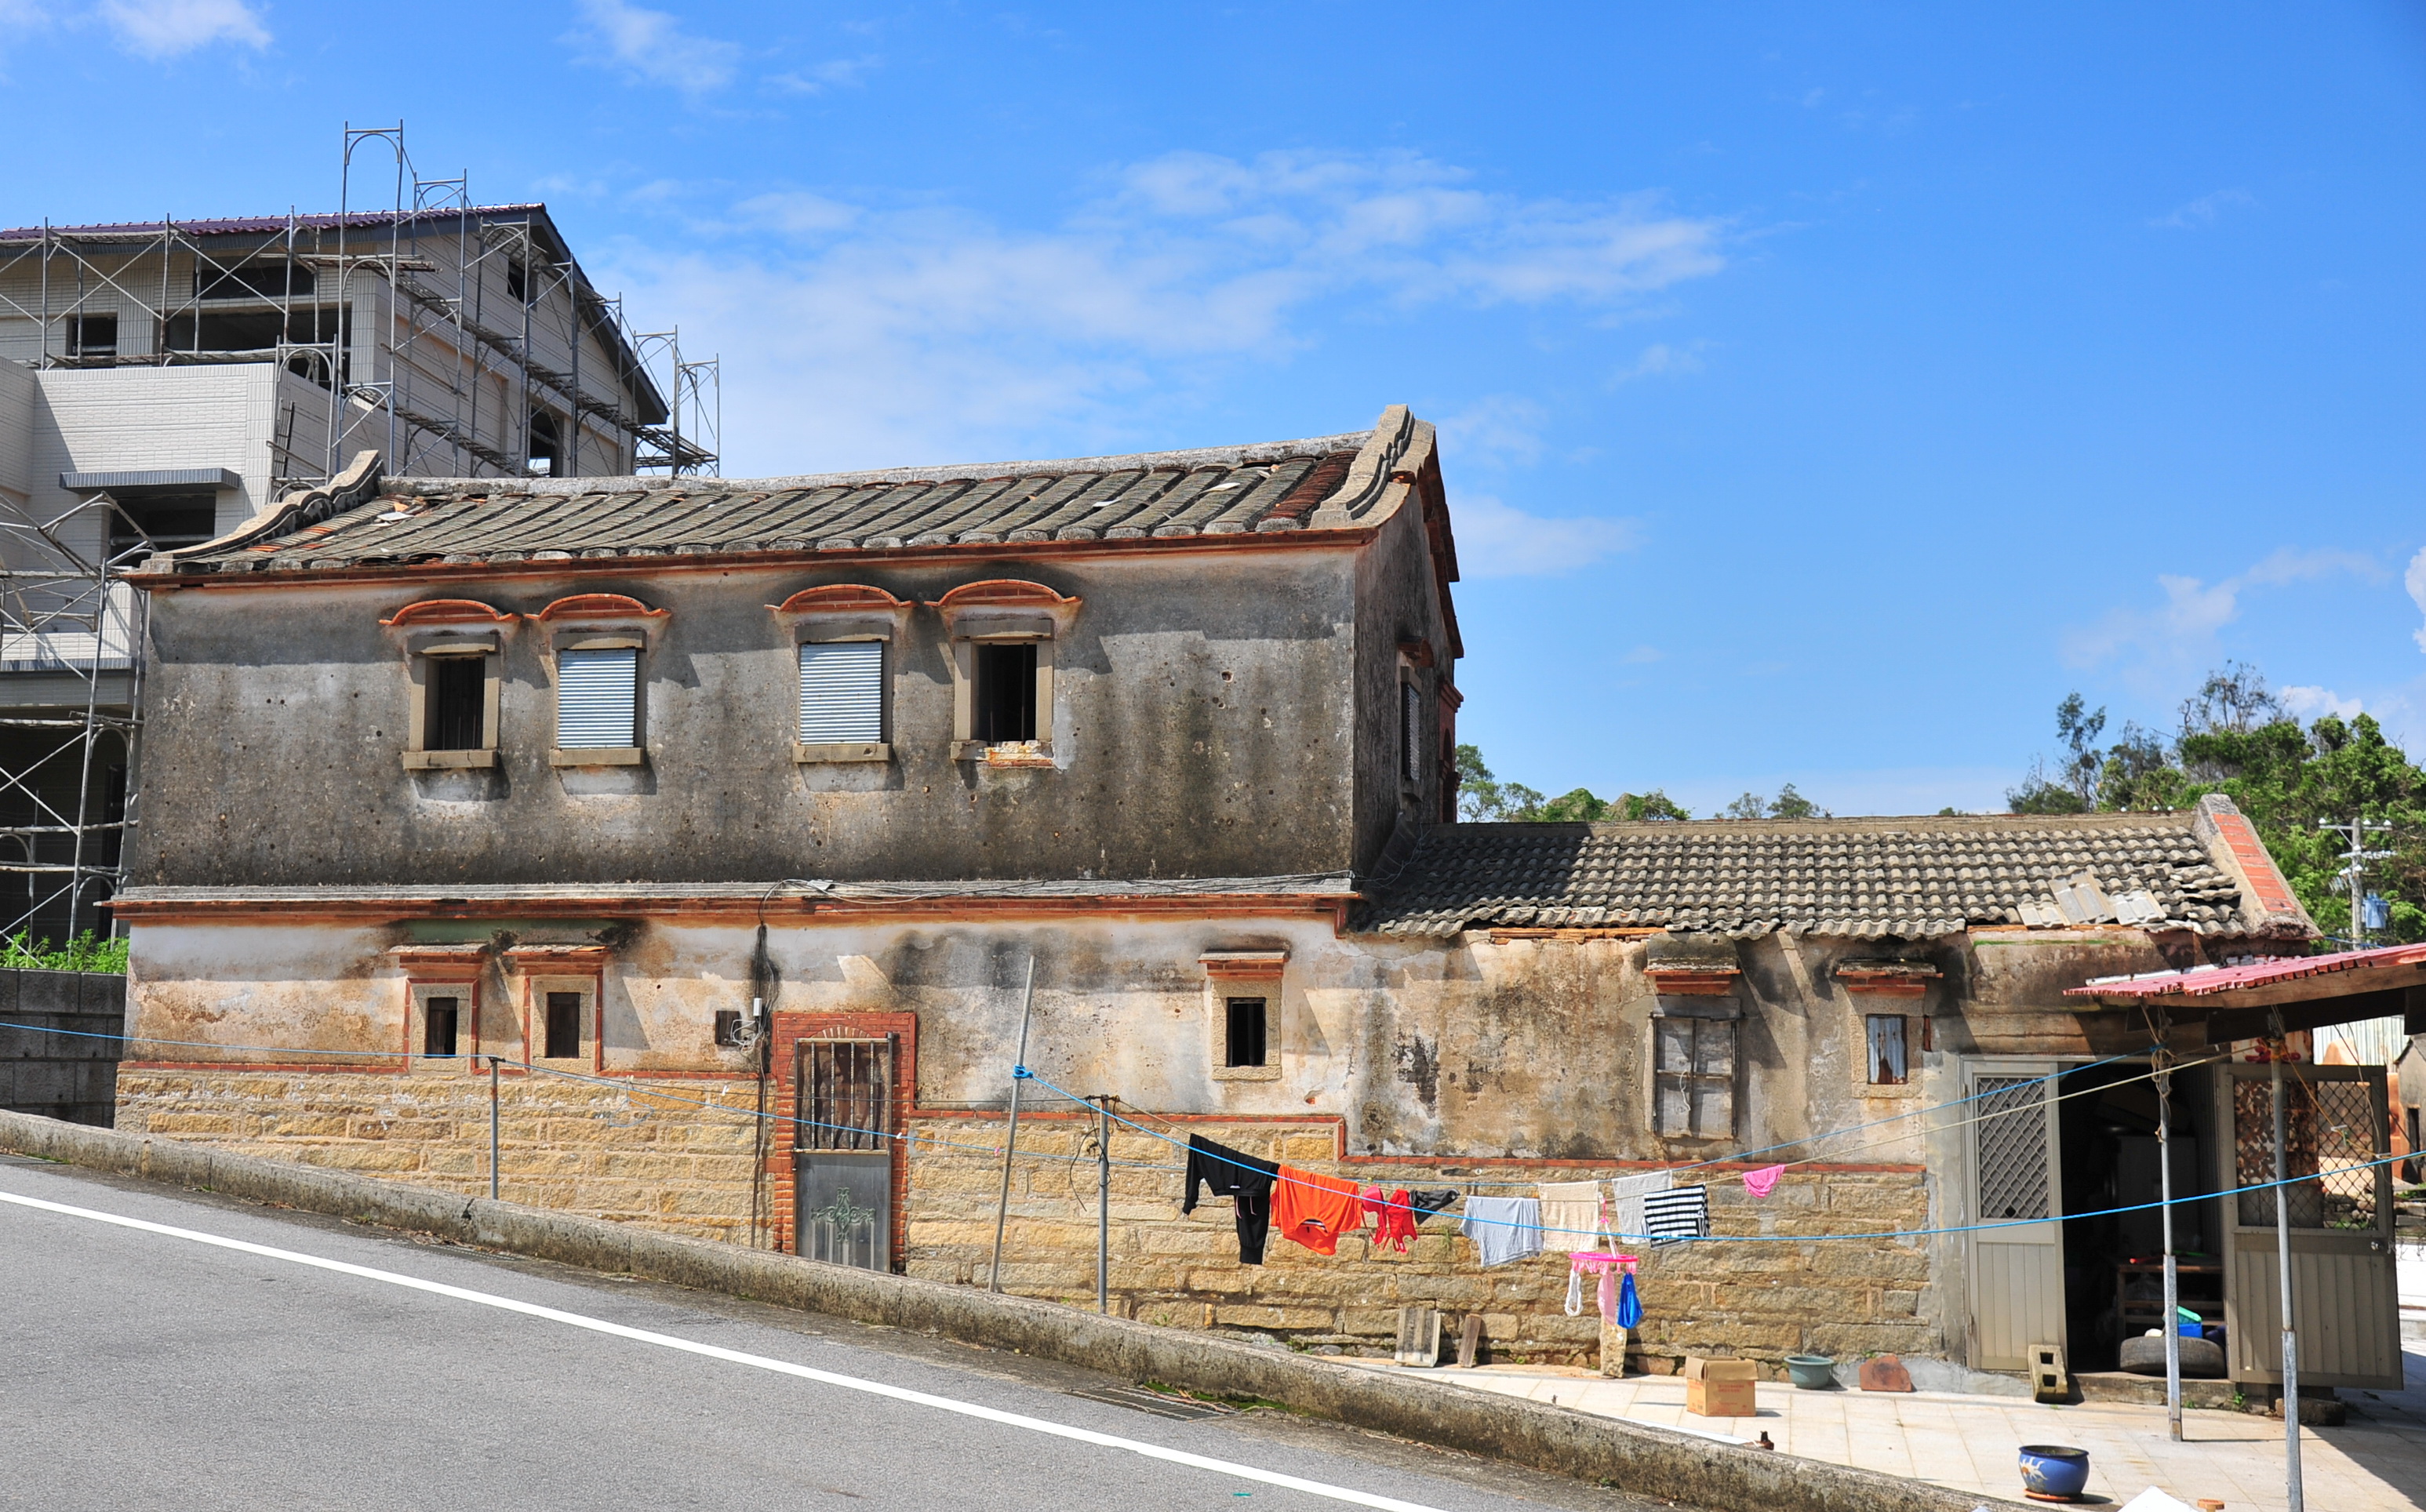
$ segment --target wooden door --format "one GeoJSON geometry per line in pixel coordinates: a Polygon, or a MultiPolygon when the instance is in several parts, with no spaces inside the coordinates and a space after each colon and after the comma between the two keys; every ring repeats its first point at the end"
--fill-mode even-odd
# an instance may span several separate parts
{"type": "MultiPolygon", "coordinates": [[[[2389,1164],[2371,1164],[2389,1154],[2387,1091],[2384,1067],[2285,1065],[2284,1070],[2287,1198],[2300,1375],[2304,1385],[2399,1391],[2402,1384],[2389,1164]]],[[[2227,1366],[2235,1381],[2281,1384],[2280,1281],[2277,1241],[2271,1066],[2236,1063],[2218,1075],[2218,1128],[2231,1133],[2221,1141],[2222,1182],[2227,1188],[2255,1188],[2223,1199],[2226,1278],[2227,1366]]]]}
{"type": "Polygon", "coordinates": [[[1970,1159],[1971,1222],[1990,1226],[1969,1234],[1971,1309],[1969,1364],[1976,1370],[2020,1371],[2029,1368],[2030,1345],[2066,1343],[2058,1131],[2053,1103],[2057,1062],[2000,1060],[1973,1064],[1966,1086],[1970,1159]]]}

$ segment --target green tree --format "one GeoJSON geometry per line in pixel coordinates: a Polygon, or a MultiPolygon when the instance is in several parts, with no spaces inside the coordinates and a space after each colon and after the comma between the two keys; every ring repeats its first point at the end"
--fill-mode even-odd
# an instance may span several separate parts
{"type": "Polygon", "coordinates": [[[1774,799],[1765,800],[1747,791],[1727,806],[1718,817],[1732,819],[1754,819],[1771,818],[1797,819],[1832,817],[1830,812],[1798,793],[1793,783],[1787,782],[1774,799]]]}
{"type": "Polygon", "coordinates": [[[1581,786],[1552,799],[1522,783],[1498,780],[1491,771],[1477,746],[1462,744],[1456,748],[1460,816],[1470,821],[1558,822],[1593,822],[1686,819],[1690,814],[1657,789],[1647,795],[1623,795],[1616,800],[1604,800],[1581,786]]]}

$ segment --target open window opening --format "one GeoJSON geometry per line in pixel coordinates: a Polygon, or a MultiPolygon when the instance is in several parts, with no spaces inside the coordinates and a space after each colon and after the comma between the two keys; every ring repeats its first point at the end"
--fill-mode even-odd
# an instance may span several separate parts
{"type": "Polygon", "coordinates": [[[1428,743],[1423,716],[1423,701],[1420,690],[1412,681],[1402,681],[1399,685],[1401,738],[1399,744],[1399,764],[1402,782],[1411,787],[1420,785],[1423,753],[1428,743]]]}
{"type": "Polygon", "coordinates": [[[474,653],[429,656],[425,749],[465,751],[484,748],[489,745],[487,726],[488,654],[474,653]]]}
{"type": "Polygon", "coordinates": [[[552,1059],[575,1058],[583,1054],[582,1021],[584,1017],[585,994],[579,991],[549,990],[544,995],[543,1056],[552,1059]]]}
{"type": "Polygon", "coordinates": [[[117,356],[118,350],[119,317],[114,314],[68,315],[63,321],[67,356],[93,358],[117,356]]]}
{"type": "Polygon", "coordinates": [[[197,266],[194,273],[195,296],[200,300],[277,300],[312,294],[315,287],[315,272],[311,266],[279,260],[250,263],[234,267],[197,266]]]}
{"type": "Polygon", "coordinates": [[[1261,1068],[1267,1065],[1268,1044],[1268,999],[1261,997],[1230,997],[1225,1000],[1225,1064],[1229,1069],[1261,1068]]]}
{"type": "Polygon", "coordinates": [[[518,302],[527,303],[528,299],[528,282],[526,264],[520,259],[509,258],[506,264],[506,285],[509,296],[518,302]]]}
{"type": "Polygon", "coordinates": [[[1037,679],[1039,648],[1034,640],[1006,643],[981,643],[976,647],[972,739],[985,745],[1037,741],[1037,679]]]}
{"type": "Polygon", "coordinates": [[[458,1054],[459,1034],[461,1003],[460,998],[452,996],[430,996],[425,1000],[423,1054],[434,1057],[455,1057],[458,1054]]]}
{"type": "Polygon", "coordinates": [[[533,475],[555,476],[563,475],[563,449],[562,433],[556,416],[545,410],[533,410],[528,418],[526,470],[533,475]]]}

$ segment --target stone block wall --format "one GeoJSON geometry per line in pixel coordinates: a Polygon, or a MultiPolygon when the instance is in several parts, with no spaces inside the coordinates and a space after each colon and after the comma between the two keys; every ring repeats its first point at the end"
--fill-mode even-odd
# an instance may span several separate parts
{"type": "Polygon", "coordinates": [[[116,1070],[124,1044],[112,1037],[125,1034],[125,977],[120,974],[33,970],[0,970],[0,1108],[106,1127],[113,1118],[116,1070]]]}
{"type": "MultiPolygon", "coordinates": [[[[1165,1326],[1267,1335],[1318,1353],[1388,1354],[1402,1306],[1439,1308],[1450,1340],[1466,1314],[1480,1314],[1493,1359],[1591,1366],[1600,1362],[1601,1333],[1589,1285],[1580,1315],[1566,1316],[1567,1248],[1485,1269],[1450,1217],[1427,1220],[1404,1255],[1377,1249],[1366,1232],[1344,1237],[1331,1258],[1273,1236],[1261,1267],[1239,1263],[1231,1201],[1207,1197],[1192,1215],[1179,1213],[1183,1151],[1162,1139],[1113,1126],[1108,1275],[1113,1311],[1165,1326]]],[[[1946,1343],[1921,1315],[1929,1256],[1917,1241],[1794,1242],[1794,1237],[1926,1226],[1926,1177],[1916,1167],[1807,1166],[1791,1169],[1767,1199],[1754,1199],[1730,1170],[1710,1171],[1713,1231],[1767,1237],[1643,1249],[1638,1279],[1647,1316],[1631,1340],[1631,1369],[1670,1372],[1689,1351],[1759,1359],[1779,1375],[1786,1353],[1944,1355],[1946,1343]]],[[[634,1079],[606,1086],[509,1073],[498,1082],[502,1197],[695,1237],[751,1243],[755,1083],[737,1079],[634,1079]]],[[[238,1070],[145,1067],[121,1070],[120,1128],[476,1195],[488,1191],[489,1078],[459,1071],[238,1070]]],[[[1094,1306],[1099,1174],[1090,1118],[1043,1116],[1023,1119],[1005,1231],[1004,1289],[1088,1308],[1094,1306]]],[[[913,1117],[899,1252],[907,1274],[956,1284],[987,1284],[999,1196],[1004,1119],[993,1116],[913,1117]]],[[[1521,1197],[1528,1183],[1618,1173],[1572,1166],[1339,1160],[1335,1119],[1191,1127],[1236,1149],[1385,1188],[1444,1186],[1521,1197]]]]}

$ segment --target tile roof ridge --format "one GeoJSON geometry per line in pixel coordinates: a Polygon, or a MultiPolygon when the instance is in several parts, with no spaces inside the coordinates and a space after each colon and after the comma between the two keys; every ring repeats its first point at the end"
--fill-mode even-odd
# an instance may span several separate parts
{"type": "Polygon", "coordinates": [[[743,478],[606,475],[557,478],[398,477],[387,480],[396,493],[456,491],[571,494],[629,492],[767,492],[882,483],[929,483],[1131,471],[1211,464],[1249,465],[1363,447],[1369,430],[1298,439],[1157,452],[1062,458],[911,466],[858,471],[743,478]]]}

